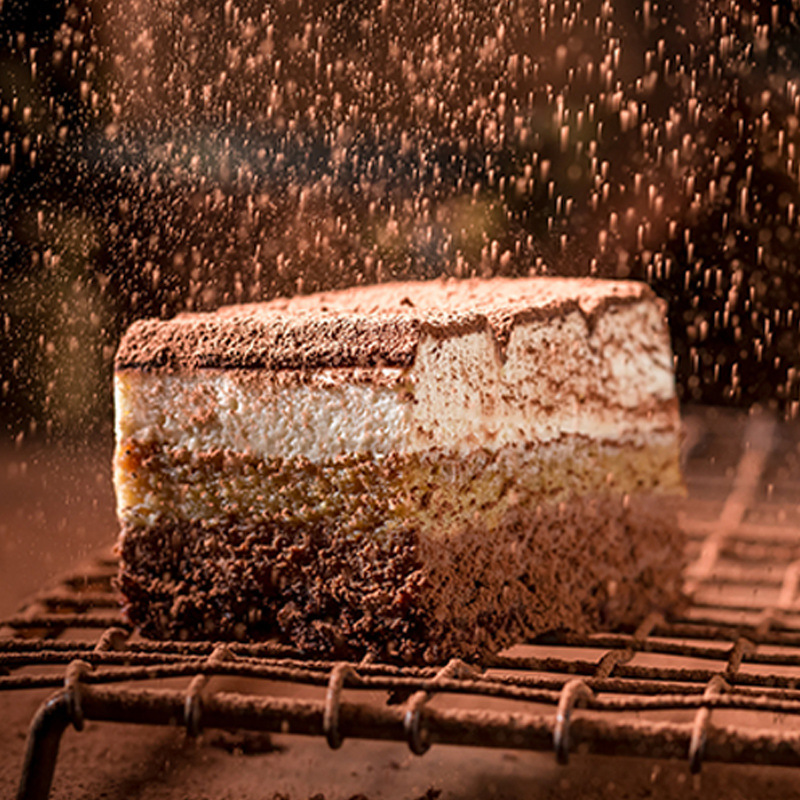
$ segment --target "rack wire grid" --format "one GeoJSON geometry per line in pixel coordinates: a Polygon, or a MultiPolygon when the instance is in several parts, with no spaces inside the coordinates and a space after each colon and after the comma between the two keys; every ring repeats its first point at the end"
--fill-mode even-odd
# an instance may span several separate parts
{"type": "Polygon", "coordinates": [[[156,725],[184,725],[191,736],[210,728],[323,736],[335,750],[346,737],[404,741],[416,755],[437,744],[553,751],[558,762],[566,763],[571,752],[685,759],[694,773],[707,761],[800,766],[800,491],[800,424],[777,421],[767,413],[744,416],[712,408],[685,414],[684,468],[690,493],[681,519],[688,536],[687,587],[693,602],[679,618],[667,619],[653,612],[634,629],[588,635],[560,634],[519,645],[476,666],[455,660],[438,669],[311,660],[279,644],[148,641],[135,636],[121,619],[111,582],[117,566],[112,556],[98,558],[86,569],[33,598],[15,617],[0,622],[0,691],[16,693],[45,688],[58,690],[39,710],[31,724],[20,781],[19,798],[46,798],[51,787],[61,733],[70,725],[80,730],[85,720],[156,725]],[[213,681],[223,675],[252,679],[253,691],[214,691],[213,681]],[[280,687],[319,686],[315,700],[280,687]]]}

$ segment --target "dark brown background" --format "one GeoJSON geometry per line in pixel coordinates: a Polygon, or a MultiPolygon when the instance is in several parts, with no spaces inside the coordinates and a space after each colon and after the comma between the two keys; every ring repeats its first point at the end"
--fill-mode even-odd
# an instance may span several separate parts
{"type": "Polygon", "coordinates": [[[9,439],[109,439],[111,414],[110,363],[120,332],[134,318],[360,282],[436,275],[560,273],[642,278],[669,300],[680,395],[684,401],[746,405],[771,401],[792,414],[800,394],[798,380],[798,164],[800,145],[797,98],[798,24],[788,4],[746,3],[638,3],[558,2],[546,8],[514,0],[441,2],[236,2],[81,0],[65,3],[6,0],[0,9],[0,394],[0,435],[9,439]]]}

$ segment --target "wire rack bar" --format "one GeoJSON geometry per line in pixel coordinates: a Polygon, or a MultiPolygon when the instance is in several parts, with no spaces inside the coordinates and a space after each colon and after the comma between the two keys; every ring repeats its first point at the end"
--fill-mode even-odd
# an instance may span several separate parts
{"type": "MultiPolygon", "coordinates": [[[[552,750],[555,717],[520,713],[425,708],[424,721],[430,742],[455,745],[543,750],[552,750]]],[[[202,726],[212,728],[240,728],[248,730],[323,736],[324,701],[249,696],[220,692],[203,699],[202,726]]],[[[646,754],[659,758],[687,758],[692,724],[637,722],[612,722],[586,717],[571,722],[572,748],[592,753],[636,756],[646,754]]],[[[131,690],[123,696],[113,690],[84,687],[81,694],[83,718],[99,721],[128,721],[140,724],[173,725],[184,717],[186,693],[175,690],[131,690]]],[[[706,746],[705,760],[789,766],[800,766],[800,732],[777,734],[763,731],[716,727],[706,746]]],[[[339,709],[339,725],[341,737],[407,742],[407,732],[404,727],[405,708],[396,706],[371,706],[342,702],[339,709]]]]}

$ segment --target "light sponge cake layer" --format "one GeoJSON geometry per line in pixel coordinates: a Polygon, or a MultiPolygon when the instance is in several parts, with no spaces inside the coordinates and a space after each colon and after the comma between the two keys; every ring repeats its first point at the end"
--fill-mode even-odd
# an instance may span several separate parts
{"type": "Polygon", "coordinates": [[[129,443],[118,453],[118,468],[128,475],[121,502],[126,504],[125,522],[135,526],[158,524],[161,519],[184,520],[203,519],[222,528],[230,519],[245,516],[252,522],[325,523],[344,518],[351,528],[380,538],[399,527],[413,528],[423,536],[440,539],[445,531],[455,531],[479,515],[489,529],[512,506],[535,507],[543,502],[558,503],[577,495],[648,494],[677,495],[681,490],[681,478],[675,464],[672,443],[662,434],[647,445],[605,442],[568,435],[546,443],[506,446],[497,450],[479,449],[466,454],[432,451],[375,457],[368,454],[344,454],[316,462],[301,456],[267,458],[228,450],[199,452],[186,448],[166,448],[162,445],[129,443]]]}
{"type": "Polygon", "coordinates": [[[663,310],[645,286],[633,283],[537,279],[384,285],[135,324],[122,342],[116,364],[117,445],[115,475],[121,529],[121,584],[130,618],[156,636],[279,636],[302,647],[404,659],[475,654],[554,627],[585,629],[600,621],[621,623],[647,604],[665,608],[678,599],[682,541],[670,500],[682,494],[678,460],[678,418],[663,310]],[[590,551],[602,560],[591,565],[579,563],[590,551]],[[586,579],[574,584],[563,576],[575,573],[586,579]],[[502,567],[514,551],[513,573],[502,567]]]}

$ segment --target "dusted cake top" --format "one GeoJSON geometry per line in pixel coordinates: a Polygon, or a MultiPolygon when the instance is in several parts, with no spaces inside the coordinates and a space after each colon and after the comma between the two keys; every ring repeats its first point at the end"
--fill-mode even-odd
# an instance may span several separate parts
{"type": "Polygon", "coordinates": [[[182,314],[169,321],[145,320],[132,325],[121,342],[115,361],[116,368],[225,368],[310,369],[340,367],[407,367],[413,363],[422,334],[442,339],[459,333],[491,331],[502,353],[517,323],[566,315],[577,310],[586,318],[590,330],[604,309],[654,298],[645,283],[588,279],[547,278],[497,279],[390,283],[274,300],[264,303],[230,306],[213,313],[182,314]]]}

